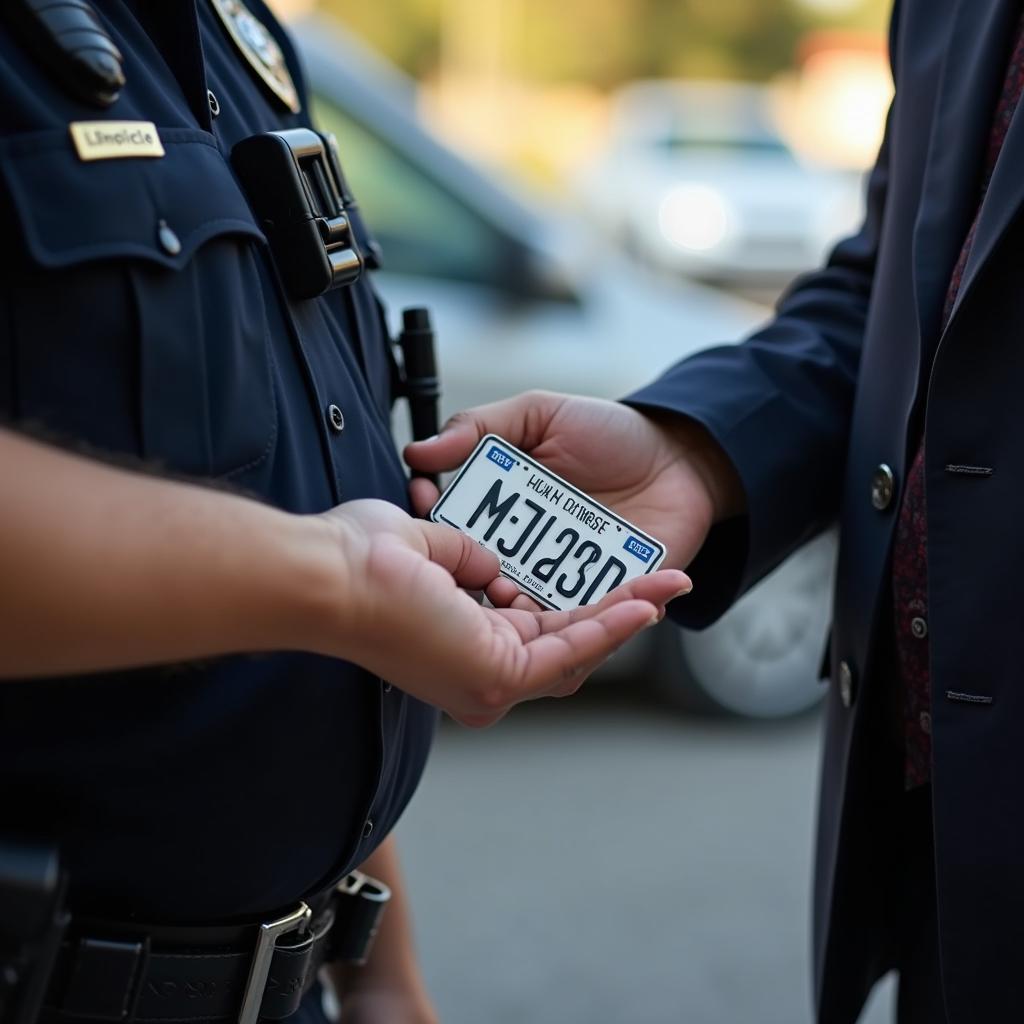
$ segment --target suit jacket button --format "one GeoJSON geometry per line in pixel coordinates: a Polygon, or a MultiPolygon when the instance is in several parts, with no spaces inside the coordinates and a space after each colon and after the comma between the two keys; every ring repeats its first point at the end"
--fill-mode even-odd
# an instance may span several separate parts
{"type": "Polygon", "coordinates": [[[327,413],[327,418],[330,428],[336,433],[340,433],[344,430],[345,422],[344,416],[340,407],[333,403],[328,406],[327,413]]]}
{"type": "Polygon", "coordinates": [[[848,661],[844,660],[840,662],[838,673],[838,677],[840,697],[845,708],[850,709],[853,705],[855,698],[855,679],[853,670],[848,661]]]}
{"type": "Polygon", "coordinates": [[[871,501],[874,508],[879,511],[885,511],[891,504],[896,491],[894,471],[887,464],[883,463],[877,467],[872,476],[871,485],[871,501]]]}

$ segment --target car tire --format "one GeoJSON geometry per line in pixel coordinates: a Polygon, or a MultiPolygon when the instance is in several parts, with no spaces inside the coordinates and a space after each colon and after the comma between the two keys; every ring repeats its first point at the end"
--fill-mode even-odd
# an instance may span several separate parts
{"type": "Polygon", "coordinates": [[[826,690],[818,679],[829,624],[837,545],[835,532],[826,533],[809,542],[747,593],[719,621],[702,631],[688,631],[666,622],[657,630],[655,688],[672,704],[688,712],[770,719],[782,718],[806,712],[820,702],[826,690]]]}

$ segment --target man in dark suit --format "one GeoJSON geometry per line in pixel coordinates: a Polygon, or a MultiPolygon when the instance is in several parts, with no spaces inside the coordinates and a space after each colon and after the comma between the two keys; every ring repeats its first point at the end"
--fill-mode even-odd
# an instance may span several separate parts
{"type": "MultiPolygon", "coordinates": [[[[1021,924],[1024,919],[1024,687],[1020,666],[1019,586],[1024,573],[1024,544],[1018,518],[1024,497],[1024,348],[1020,328],[1024,310],[1024,113],[1016,112],[1024,83],[1024,25],[1020,0],[896,0],[890,42],[896,94],[878,161],[870,179],[866,220],[859,234],[838,246],[825,268],[798,281],[780,302],[775,318],[745,343],[706,351],[679,364],[622,404],[536,393],[461,414],[435,440],[411,447],[406,456],[415,468],[435,470],[458,464],[485,430],[501,434],[668,543],[673,563],[690,566],[696,595],[672,612],[686,626],[706,625],[799,545],[838,518],[841,537],[820,800],[814,927],[817,1020],[843,1024],[855,1020],[872,985],[888,968],[900,971],[899,1021],[981,1024],[1019,1019],[1024,1001],[1021,924]]],[[[419,480],[413,487],[421,510],[435,495],[419,480]]]]}

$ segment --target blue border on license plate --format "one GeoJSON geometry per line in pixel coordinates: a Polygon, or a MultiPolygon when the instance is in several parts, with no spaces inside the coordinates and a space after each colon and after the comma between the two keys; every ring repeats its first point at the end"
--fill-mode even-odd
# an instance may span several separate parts
{"type": "Polygon", "coordinates": [[[486,434],[432,509],[429,519],[460,529],[498,556],[502,573],[536,601],[552,609],[566,610],[593,604],[615,587],[656,570],[665,558],[665,546],[495,434],[486,434]]]}

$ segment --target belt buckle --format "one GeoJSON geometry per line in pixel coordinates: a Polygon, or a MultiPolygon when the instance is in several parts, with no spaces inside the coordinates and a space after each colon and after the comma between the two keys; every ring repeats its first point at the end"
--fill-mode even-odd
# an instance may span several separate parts
{"type": "Polygon", "coordinates": [[[237,1024],[257,1024],[277,940],[285,934],[309,926],[313,912],[306,903],[300,901],[297,908],[280,918],[260,925],[254,953],[244,991],[237,1024]]]}

